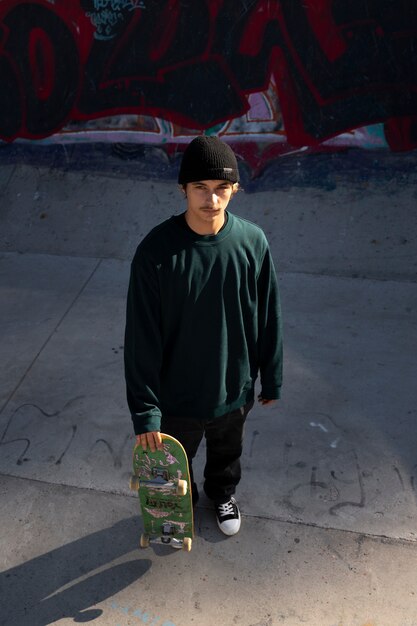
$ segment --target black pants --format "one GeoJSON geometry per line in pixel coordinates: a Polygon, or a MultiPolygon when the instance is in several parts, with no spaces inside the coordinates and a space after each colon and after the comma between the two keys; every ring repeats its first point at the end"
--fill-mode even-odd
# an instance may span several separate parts
{"type": "Polygon", "coordinates": [[[189,418],[166,416],[162,416],[161,432],[171,435],[180,441],[187,453],[190,469],[194,504],[198,500],[198,493],[197,488],[193,475],[192,462],[204,435],[206,439],[207,451],[206,465],[204,472],[204,491],[209,498],[219,504],[227,502],[234,493],[241,478],[241,469],[240,458],[242,453],[245,421],[249,412],[253,406],[253,401],[241,408],[207,422],[189,418]]]}

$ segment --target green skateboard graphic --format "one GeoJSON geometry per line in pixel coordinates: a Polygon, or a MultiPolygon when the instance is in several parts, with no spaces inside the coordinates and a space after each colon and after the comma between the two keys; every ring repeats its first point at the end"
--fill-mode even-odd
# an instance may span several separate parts
{"type": "Polygon", "coordinates": [[[148,448],[145,452],[139,444],[135,447],[133,455],[133,474],[130,481],[130,489],[138,491],[144,529],[139,543],[142,548],[148,547],[150,542],[160,543],[189,551],[191,550],[193,534],[193,514],[191,488],[187,456],[180,442],[168,435],[162,433],[163,450],[151,452],[148,448]]]}

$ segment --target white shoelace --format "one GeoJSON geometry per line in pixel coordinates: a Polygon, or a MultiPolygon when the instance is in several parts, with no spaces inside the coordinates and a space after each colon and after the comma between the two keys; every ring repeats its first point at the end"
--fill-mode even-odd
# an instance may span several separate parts
{"type": "Polygon", "coordinates": [[[228,502],[223,504],[218,505],[219,515],[220,517],[224,517],[230,515],[235,515],[235,510],[234,503],[231,501],[228,502]]]}

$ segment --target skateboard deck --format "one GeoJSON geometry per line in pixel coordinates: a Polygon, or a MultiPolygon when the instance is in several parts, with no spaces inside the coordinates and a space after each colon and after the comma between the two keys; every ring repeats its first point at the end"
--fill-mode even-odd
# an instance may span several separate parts
{"type": "Polygon", "coordinates": [[[130,488],[138,492],[144,529],[139,543],[142,548],[148,547],[150,542],[160,543],[188,551],[191,550],[193,534],[193,513],[191,487],[187,456],[184,449],[179,441],[168,435],[162,434],[163,450],[158,450],[151,452],[149,447],[145,452],[140,444],[135,446],[133,456],[133,474],[130,481],[130,488]]]}

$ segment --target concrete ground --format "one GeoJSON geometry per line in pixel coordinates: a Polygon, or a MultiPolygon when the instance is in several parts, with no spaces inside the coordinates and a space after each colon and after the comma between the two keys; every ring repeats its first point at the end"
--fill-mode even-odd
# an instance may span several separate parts
{"type": "MultiPolygon", "coordinates": [[[[141,523],[137,498],[128,491],[133,435],[125,399],[123,372],[124,311],[130,258],[143,235],[156,223],[184,209],[174,181],[177,162],[154,168],[158,156],[146,153],[136,162],[125,163],[104,151],[83,162],[76,148],[66,153],[64,164],[48,151],[2,147],[0,153],[0,494],[0,626],[41,626],[91,622],[100,626],[278,626],[417,626],[417,463],[416,440],[417,386],[417,212],[416,173],[417,155],[405,155],[403,169],[400,158],[380,153],[376,156],[310,156],[272,166],[257,182],[245,176],[247,192],[234,199],[231,210],[258,223],[266,231],[279,273],[285,322],[285,381],[282,400],[272,409],[256,407],[249,416],[239,498],[243,514],[241,533],[228,539],[218,531],[209,502],[202,497],[196,513],[196,535],[191,554],[160,548],[138,549],[141,523]]],[[[195,464],[200,481],[205,455],[202,447],[195,464]]]]}

